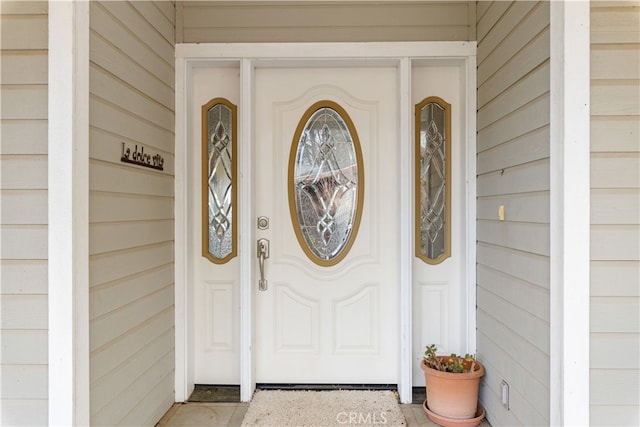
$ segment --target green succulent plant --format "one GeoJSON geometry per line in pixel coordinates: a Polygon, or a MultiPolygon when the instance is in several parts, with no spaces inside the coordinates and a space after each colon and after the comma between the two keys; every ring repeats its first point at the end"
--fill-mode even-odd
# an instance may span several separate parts
{"type": "Polygon", "coordinates": [[[474,355],[466,354],[463,356],[453,353],[448,356],[437,356],[437,347],[434,343],[430,345],[426,346],[425,353],[423,360],[427,366],[433,369],[444,372],[459,373],[472,372],[476,370],[476,363],[474,355]]]}

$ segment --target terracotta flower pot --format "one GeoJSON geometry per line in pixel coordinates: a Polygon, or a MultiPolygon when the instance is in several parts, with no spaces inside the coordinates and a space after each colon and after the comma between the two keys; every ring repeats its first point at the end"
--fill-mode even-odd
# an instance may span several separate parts
{"type": "MultiPolygon", "coordinates": [[[[426,390],[428,409],[433,412],[439,415],[455,419],[469,419],[475,417],[478,407],[478,396],[480,379],[484,374],[484,368],[479,362],[475,361],[475,368],[474,372],[456,373],[444,372],[433,369],[427,366],[423,360],[421,367],[425,374],[426,390]]],[[[441,359],[445,359],[449,356],[441,356],[441,359]]]]}

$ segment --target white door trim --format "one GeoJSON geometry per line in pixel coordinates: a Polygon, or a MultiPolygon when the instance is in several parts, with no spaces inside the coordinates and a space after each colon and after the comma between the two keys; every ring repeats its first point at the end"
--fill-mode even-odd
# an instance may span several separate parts
{"type": "Polygon", "coordinates": [[[400,347],[398,357],[398,370],[399,374],[398,391],[402,403],[408,403],[412,400],[413,350],[412,335],[412,291],[413,237],[412,229],[414,208],[413,207],[413,171],[414,167],[413,156],[413,140],[412,117],[413,109],[409,98],[411,93],[411,60],[407,56],[400,61],[400,73],[399,92],[402,99],[399,109],[400,115],[399,121],[400,135],[400,140],[404,142],[400,146],[400,171],[408,171],[400,174],[400,204],[408,209],[401,209],[399,216],[400,224],[399,263],[400,285],[399,306],[400,347]]]}
{"type": "Polygon", "coordinates": [[[475,268],[476,256],[475,237],[476,93],[475,82],[476,42],[377,42],[373,43],[292,43],[176,44],[176,137],[175,182],[176,205],[175,216],[175,260],[176,366],[175,375],[176,401],[185,401],[193,389],[194,383],[191,351],[193,339],[190,334],[189,303],[186,233],[187,221],[185,196],[187,192],[186,181],[187,163],[186,142],[189,136],[186,118],[190,112],[188,99],[191,69],[232,60],[239,64],[241,87],[239,113],[239,198],[240,202],[239,235],[239,252],[241,268],[240,287],[241,401],[249,401],[255,388],[252,347],[253,341],[253,310],[252,291],[254,284],[254,239],[252,191],[252,155],[249,149],[252,135],[254,70],[256,66],[298,63],[308,61],[345,64],[378,61],[397,66],[399,70],[401,162],[402,169],[400,202],[407,206],[402,211],[400,245],[399,310],[400,314],[398,384],[401,403],[411,402],[412,386],[412,350],[411,289],[412,285],[411,262],[413,256],[412,209],[413,197],[413,170],[411,158],[413,144],[412,119],[413,108],[410,97],[411,61],[450,60],[466,69],[464,85],[467,96],[467,106],[465,121],[467,141],[466,162],[467,169],[465,238],[468,258],[465,290],[467,343],[468,352],[475,352],[475,268]]]}
{"type": "Polygon", "coordinates": [[[189,358],[188,348],[193,341],[190,333],[193,329],[189,321],[188,314],[193,309],[190,305],[189,278],[188,279],[187,220],[188,216],[187,209],[187,155],[188,127],[187,123],[188,111],[187,93],[188,75],[192,66],[188,69],[186,60],[176,55],[175,74],[175,85],[176,91],[175,106],[176,110],[175,119],[175,148],[174,213],[175,217],[174,234],[174,274],[175,278],[174,291],[175,333],[175,402],[183,402],[187,400],[194,387],[193,364],[189,358]]]}
{"type": "Polygon", "coordinates": [[[476,141],[477,129],[477,60],[475,54],[466,59],[466,107],[467,111],[465,115],[467,141],[465,164],[466,168],[465,191],[466,201],[466,234],[464,238],[466,245],[466,262],[465,275],[467,308],[464,312],[469,316],[466,320],[467,330],[466,342],[467,346],[466,353],[475,354],[477,349],[476,336],[476,264],[477,236],[476,232],[477,218],[477,145],[476,141]]]}
{"type": "Polygon", "coordinates": [[[239,191],[240,213],[239,240],[240,274],[240,385],[241,401],[246,402],[250,401],[256,384],[255,377],[255,366],[253,352],[253,323],[254,315],[253,286],[258,282],[254,274],[254,256],[255,229],[250,218],[255,218],[253,204],[253,162],[252,153],[250,149],[254,131],[253,124],[254,104],[253,100],[254,88],[254,63],[245,57],[241,62],[240,67],[241,78],[239,116],[239,135],[240,143],[238,149],[240,186],[239,191]]]}

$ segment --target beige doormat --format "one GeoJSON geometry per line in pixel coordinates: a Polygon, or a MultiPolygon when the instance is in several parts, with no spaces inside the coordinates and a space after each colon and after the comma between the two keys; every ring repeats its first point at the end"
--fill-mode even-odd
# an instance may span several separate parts
{"type": "Polygon", "coordinates": [[[242,424],[243,427],[256,426],[270,426],[274,427],[287,426],[303,427],[320,426],[401,426],[406,425],[404,417],[399,406],[396,393],[391,391],[372,391],[350,390],[318,391],[302,391],[258,390],[253,397],[242,424]]]}

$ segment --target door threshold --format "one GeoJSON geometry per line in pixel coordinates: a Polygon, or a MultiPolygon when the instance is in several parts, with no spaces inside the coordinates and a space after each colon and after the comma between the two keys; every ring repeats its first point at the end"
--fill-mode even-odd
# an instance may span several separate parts
{"type": "Polygon", "coordinates": [[[233,402],[235,403],[240,402],[240,385],[210,385],[196,384],[192,393],[189,397],[188,402],[233,402]]]}
{"type": "Polygon", "coordinates": [[[426,399],[426,390],[425,386],[420,386],[422,387],[413,387],[412,390],[412,403],[414,404],[418,404],[422,405],[423,403],[426,399]]]}
{"type": "Polygon", "coordinates": [[[397,391],[397,384],[329,384],[319,383],[303,384],[281,383],[259,383],[255,385],[257,389],[266,390],[309,390],[316,391],[339,390],[390,390],[397,391]]]}

